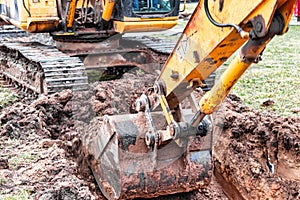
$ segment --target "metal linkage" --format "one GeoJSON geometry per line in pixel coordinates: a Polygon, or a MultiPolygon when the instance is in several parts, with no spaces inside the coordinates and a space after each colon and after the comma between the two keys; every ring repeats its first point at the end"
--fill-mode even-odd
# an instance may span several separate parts
{"type": "Polygon", "coordinates": [[[208,117],[205,117],[197,126],[193,126],[190,124],[186,122],[180,122],[174,125],[174,132],[173,139],[175,140],[181,138],[186,138],[190,136],[199,136],[203,137],[207,135],[211,130],[212,125],[211,122],[208,117]]]}

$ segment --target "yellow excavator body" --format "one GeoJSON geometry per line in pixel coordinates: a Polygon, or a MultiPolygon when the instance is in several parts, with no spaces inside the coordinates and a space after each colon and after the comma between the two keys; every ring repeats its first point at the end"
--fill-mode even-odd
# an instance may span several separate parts
{"type": "Polygon", "coordinates": [[[65,32],[65,35],[71,35],[70,33],[83,28],[78,26],[79,23],[83,24],[86,23],[88,27],[94,26],[97,30],[101,30],[102,21],[111,24],[109,28],[105,27],[102,31],[113,31],[117,33],[153,31],[159,31],[171,28],[177,24],[180,0],[166,0],[156,1],[156,3],[148,3],[154,1],[143,2],[136,0],[124,0],[120,1],[104,0],[100,1],[96,0],[13,0],[0,0],[0,16],[3,20],[29,32],[54,32],[56,31],[65,32]]]}
{"type": "Polygon", "coordinates": [[[0,15],[3,20],[12,24],[20,28],[29,32],[47,32],[52,31],[56,29],[58,25],[59,19],[57,11],[57,5],[55,0],[37,0],[29,1],[17,0],[13,1],[9,0],[1,0],[0,2],[1,10],[0,15]]]}
{"type": "Polygon", "coordinates": [[[168,17],[163,20],[162,20],[158,18],[150,19],[146,20],[141,18],[125,18],[124,21],[114,21],[114,28],[117,32],[122,33],[143,32],[160,31],[167,30],[173,27],[177,24],[177,21],[178,17],[174,16],[176,17],[168,17]]]}

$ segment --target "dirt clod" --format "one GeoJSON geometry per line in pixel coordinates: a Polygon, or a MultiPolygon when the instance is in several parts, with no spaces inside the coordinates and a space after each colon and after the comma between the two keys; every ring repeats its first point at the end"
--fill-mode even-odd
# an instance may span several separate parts
{"type": "Polygon", "coordinates": [[[274,105],[275,102],[272,100],[267,100],[265,101],[260,105],[266,107],[274,105]]]}
{"type": "Polygon", "coordinates": [[[8,164],[8,160],[3,158],[0,158],[0,169],[8,169],[9,168],[8,164]]]}

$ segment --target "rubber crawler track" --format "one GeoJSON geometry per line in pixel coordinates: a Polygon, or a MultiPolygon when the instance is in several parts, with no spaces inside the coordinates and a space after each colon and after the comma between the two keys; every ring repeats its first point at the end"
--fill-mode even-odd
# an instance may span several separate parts
{"type": "MultiPolygon", "coordinates": [[[[0,47],[0,74],[6,78],[10,82],[14,82],[14,85],[29,93],[44,94],[49,94],[61,91],[65,89],[80,90],[86,90],[88,87],[88,79],[86,74],[84,65],[78,57],[71,56],[58,50],[54,46],[45,45],[35,42],[16,42],[19,38],[28,36],[27,33],[16,29],[9,28],[9,30],[1,30],[0,39],[2,41],[0,47]]],[[[164,63],[166,58],[172,51],[175,46],[175,43],[168,41],[158,41],[154,39],[146,37],[136,37],[135,41],[140,43],[149,51],[161,58],[166,57],[161,61],[164,63]]],[[[214,85],[215,74],[213,74],[205,81],[208,86],[202,89],[208,90],[214,85]]],[[[133,38],[128,38],[124,39],[133,41],[133,38]]]]}

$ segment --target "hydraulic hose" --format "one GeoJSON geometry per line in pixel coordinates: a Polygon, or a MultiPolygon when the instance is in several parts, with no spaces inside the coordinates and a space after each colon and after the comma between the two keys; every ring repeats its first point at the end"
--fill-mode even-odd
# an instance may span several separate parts
{"type": "Polygon", "coordinates": [[[21,1],[23,2],[23,5],[25,9],[28,14],[29,17],[31,17],[31,14],[27,7],[26,8],[25,0],[21,1]]]}
{"type": "Polygon", "coordinates": [[[242,31],[242,28],[235,24],[231,24],[229,23],[223,24],[216,21],[215,21],[211,15],[211,14],[209,10],[208,4],[208,0],[204,0],[204,6],[205,12],[208,18],[211,23],[218,27],[232,27],[236,29],[239,33],[242,31]]]}

